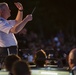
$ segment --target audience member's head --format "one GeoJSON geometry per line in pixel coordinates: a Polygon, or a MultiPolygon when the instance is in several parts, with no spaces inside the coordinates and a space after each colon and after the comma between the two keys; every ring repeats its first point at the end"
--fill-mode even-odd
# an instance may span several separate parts
{"type": "Polygon", "coordinates": [[[23,61],[16,61],[13,65],[12,70],[12,74],[15,75],[31,75],[30,68],[29,69],[29,64],[25,61],[21,60],[23,61]]]}
{"type": "Polygon", "coordinates": [[[17,55],[13,55],[15,54],[11,55],[10,55],[5,58],[4,62],[4,66],[7,71],[11,72],[12,67],[13,63],[17,61],[17,60],[21,60],[21,58],[17,55]]]}
{"type": "Polygon", "coordinates": [[[36,66],[39,67],[44,67],[44,66],[46,63],[46,54],[44,50],[40,50],[36,52],[38,53],[35,54],[35,58],[34,58],[36,66]]]}
{"type": "Polygon", "coordinates": [[[73,69],[76,65],[76,48],[75,48],[70,51],[68,61],[70,69],[73,69]]]}

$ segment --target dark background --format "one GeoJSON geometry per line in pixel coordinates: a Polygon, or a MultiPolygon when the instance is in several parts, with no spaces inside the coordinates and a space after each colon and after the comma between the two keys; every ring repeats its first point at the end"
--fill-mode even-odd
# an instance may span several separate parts
{"type": "Polygon", "coordinates": [[[76,25],[76,1],[74,0],[0,0],[0,2],[6,2],[8,3],[11,10],[11,14],[12,14],[10,18],[10,19],[14,19],[17,13],[17,9],[14,4],[14,2],[21,2],[23,4],[24,10],[24,17],[28,14],[30,14],[34,8],[35,6],[36,8],[36,9],[33,14],[33,20],[30,22],[26,24],[28,25],[24,26],[29,30],[27,31],[32,31],[30,30],[34,31],[39,34],[43,34],[46,38],[48,38],[52,35],[55,34],[60,30],[62,30],[66,36],[68,34],[76,36],[75,32],[76,30],[75,31],[76,25]]]}

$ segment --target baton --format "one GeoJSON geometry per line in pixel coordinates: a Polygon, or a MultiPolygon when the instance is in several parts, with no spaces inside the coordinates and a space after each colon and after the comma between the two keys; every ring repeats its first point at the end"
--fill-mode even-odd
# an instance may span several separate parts
{"type": "Polygon", "coordinates": [[[31,14],[33,14],[36,8],[35,6],[31,14]]]}

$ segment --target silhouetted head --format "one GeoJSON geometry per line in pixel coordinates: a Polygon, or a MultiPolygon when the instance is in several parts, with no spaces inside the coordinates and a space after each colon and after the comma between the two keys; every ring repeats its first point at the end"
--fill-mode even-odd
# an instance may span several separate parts
{"type": "Polygon", "coordinates": [[[76,48],[75,48],[71,50],[69,54],[68,61],[70,69],[72,69],[75,65],[76,67],[76,48]]]}
{"type": "Polygon", "coordinates": [[[12,74],[15,75],[31,75],[30,69],[28,63],[27,62],[22,60],[23,61],[16,61],[13,65],[12,70],[12,74]]]}
{"type": "Polygon", "coordinates": [[[36,65],[36,66],[40,67],[44,67],[44,65],[46,62],[46,54],[44,50],[40,50],[36,52],[38,53],[35,54],[35,59],[34,57],[36,65]]]}
{"type": "Polygon", "coordinates": [[[11,55],[10,55],[6,57],[4,61],[4,65],[7,71],[11,71],[13,63],[19,60],[21,60],[21,58],[17,55],[13,55],[15,54],[11,55]]]}

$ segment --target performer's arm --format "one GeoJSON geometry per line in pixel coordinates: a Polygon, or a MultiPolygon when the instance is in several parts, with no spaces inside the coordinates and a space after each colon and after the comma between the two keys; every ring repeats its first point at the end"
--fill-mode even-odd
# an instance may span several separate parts
{"type": "Polygon", "coordinates": [[[18,8],[18,12],[16,18],[15,17],[16,23],[20,23],[18,22],[22,21],[23,17],[23,7],[21,3],[17,2],[18,3],[14,3],[17,8],[18,8]]]}
{"type": "Polygon", "coordinates": [[[28,15],[20,22],[13,26],[10,30],[10,32],[15,33],[17,33],[22,30],[27,23],[28,22],[32,20],[32,14],[31,14],[29,15],[28,15]]]}

